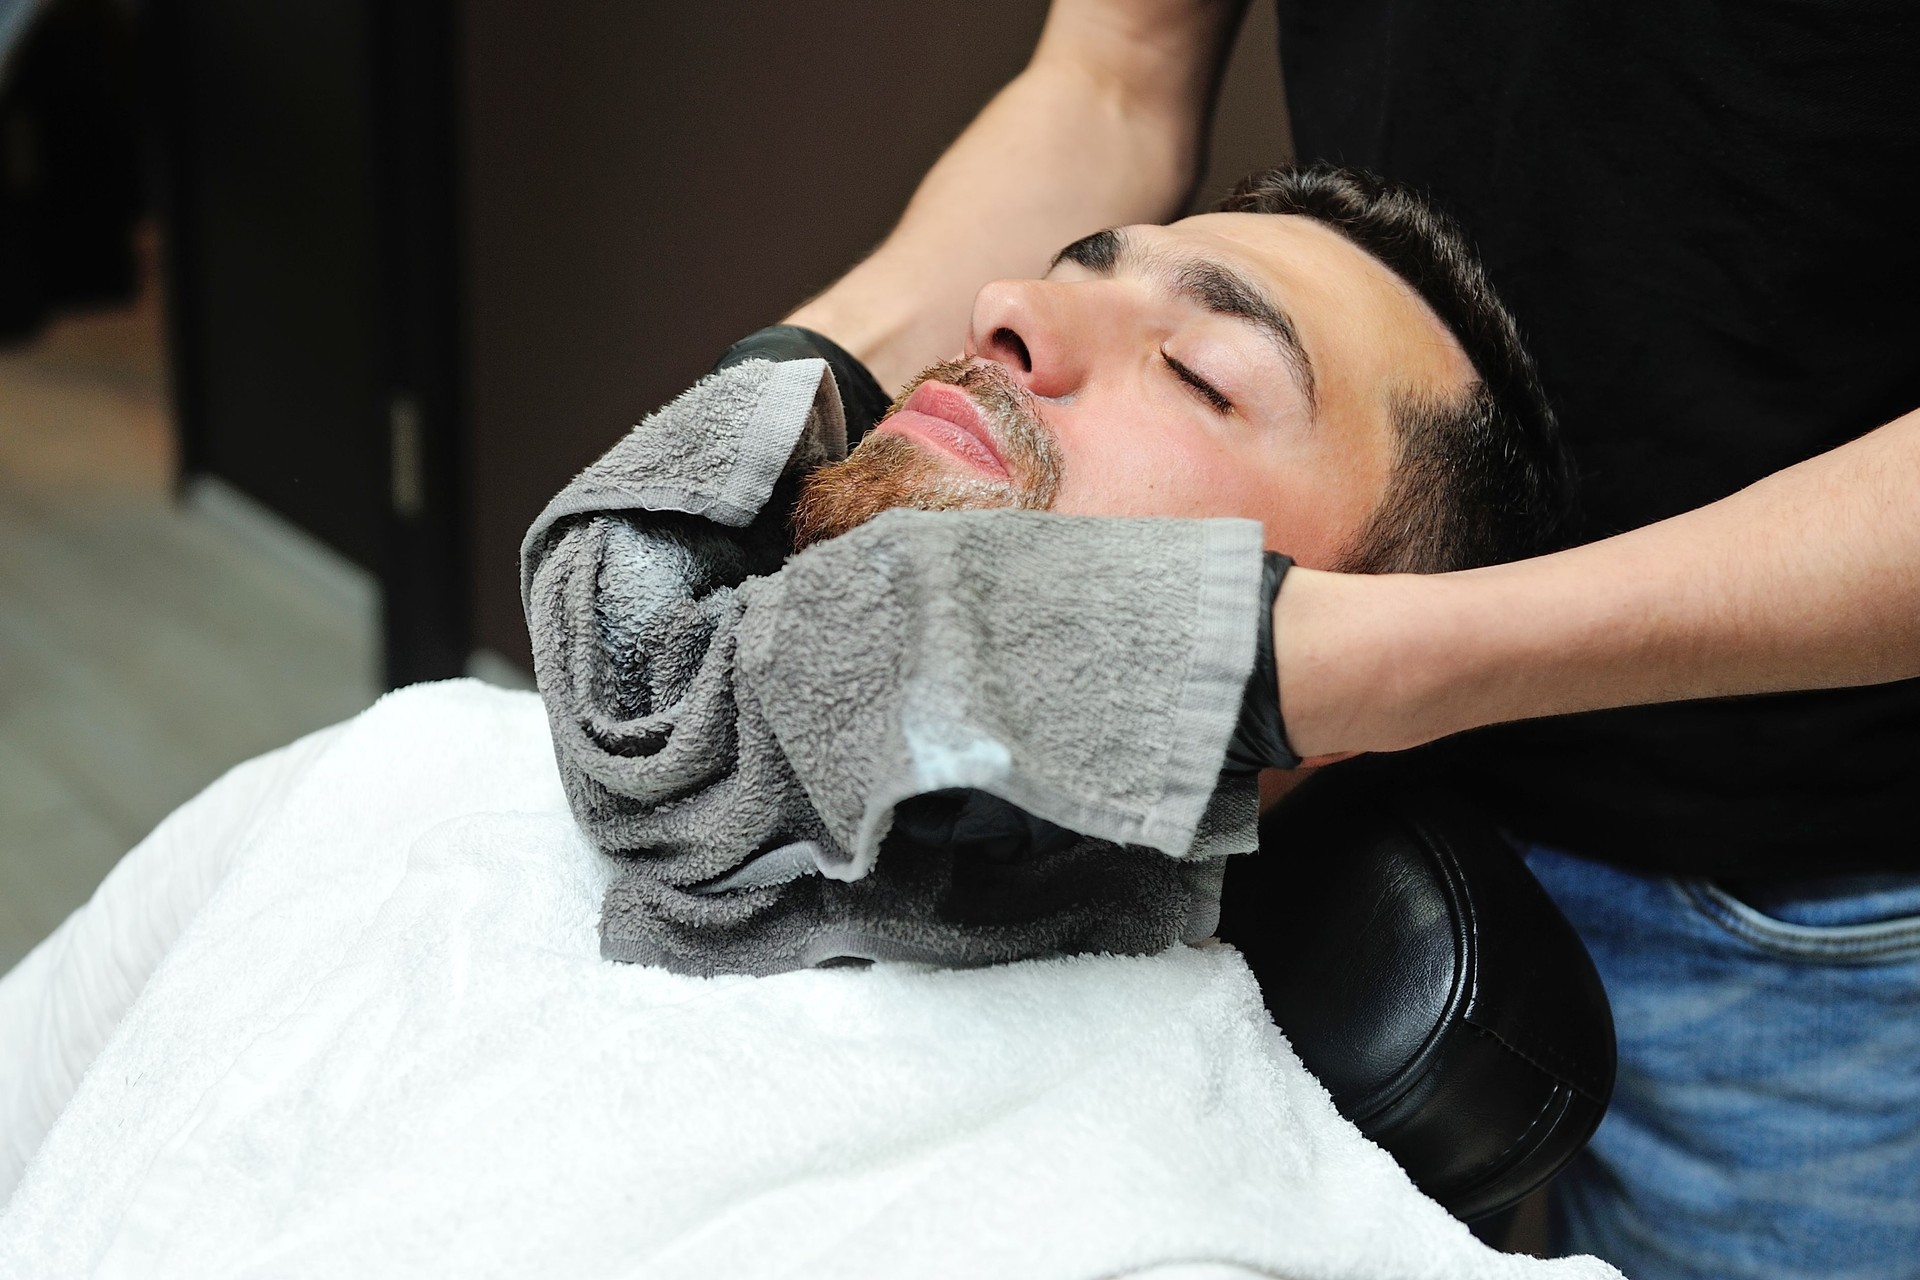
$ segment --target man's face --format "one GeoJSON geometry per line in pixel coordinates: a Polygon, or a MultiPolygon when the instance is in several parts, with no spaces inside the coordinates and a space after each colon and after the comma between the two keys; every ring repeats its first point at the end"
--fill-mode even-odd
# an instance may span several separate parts
{"type": "Polygon", "coordinates": [[[1309,218],[1255,214],[1206,214],[1166,226],[1137,226],[1091,236],[1068,247],[1044,279],[995,281],[977,295],[963,356],[922,373],[848,461],[815,473],[795,521],[801,544],[843,532],[887,507],[1042,507],[1068,514],[1252,518],[1264,523],[1266,544],[1310,567],[1331,565],[1366,522],[1385,489],[1393,458],[1393,407],[1403,396],[1454,399],[1469,385],[1472,369],[1457,343],[1414,292],[1371,256],[1309,218]]]}

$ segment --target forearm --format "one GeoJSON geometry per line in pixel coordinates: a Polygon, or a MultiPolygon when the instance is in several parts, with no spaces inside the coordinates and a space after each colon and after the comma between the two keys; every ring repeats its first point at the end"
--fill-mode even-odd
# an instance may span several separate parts
{"type": "Polygon", "coordinates": [[[1482,724],[1659,701],[1865,684],[1920,675],[1920,411],[1841,448],[1788,469],[1717,503],[1617,537],[1535,560],[1453,574],[1370,578],[1295,571],[1274,611],[1282,709],[1294,748],[1304,755],[1403,748],[1482,724]]]}
{"type": "Polygon", "coordinates": [[[1179,211],[1198,176],[1211,102],[1246,0],[1057,0],[1030,65],[996,96],[922,181],[895,230],[873,254],[827,291],[798,309],[788,320],[830,336],[863,360],[891,393],[927,364],[959,352],[975,293],[991,279],[1039,276],[1059,247],[1108,225],[1164,219],[1179,211]]]}

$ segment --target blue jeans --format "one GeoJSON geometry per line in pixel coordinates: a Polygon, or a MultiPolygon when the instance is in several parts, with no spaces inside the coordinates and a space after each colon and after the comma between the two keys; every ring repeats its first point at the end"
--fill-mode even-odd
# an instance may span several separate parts
{"type": "Polygon", "coordinates": [[[1526,861],[1583,937],[1610,995],[1619,1039],[1619,1076],[1612,1104],[1590,1147],[1554,1183],[1551,1215],[1556,1253],[1597,1253],[1635,1280],[1920,1277],[1920,875],[1837,878],[1735,892],[1708,881],[1649,877],[1536,846],[1526,861]]]}

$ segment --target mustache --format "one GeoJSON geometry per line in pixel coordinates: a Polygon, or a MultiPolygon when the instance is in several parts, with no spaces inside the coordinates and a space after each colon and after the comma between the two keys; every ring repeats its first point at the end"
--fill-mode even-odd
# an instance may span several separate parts
{"type": "Polygon", "coordinates": [[[1037,412],[1037,399],[994,362],[959,359],[937,363],[913,378],[887,413],[890,417],[922,382],[939,381],[962,391],[980,408],[1009,476],[1004,480],[959,474],[937,462],[912,441],[891,432],[870,432],[848,457],[807,474],[790,520],[796,550],[845,533],[890,508],[907,507],[930,511],[1002,508],[1045,509],[1052,505],[1062,482],[1064,465],[1056,439],[1037,412]]]}
{"type": "Polygon", "coordinates": [[[887,407],[887,418],[897,414],[907,398],[925,382],[941,382],[968,393],[975,404],[985,410],[995,426],[1012,426],[1023,438],[1052,440],[1052,433],[1041,420],[1041,412],[1033,391],[1023,388],[1005,368],[990,361],[957,357],[920,370],[887,407]]]}
{"type": "Polygon", "coordinates": [[[1036,397],[1019,383],[997,362],[968,358],[956,358],[935,363],[910,380],[890,405],[886,417],[898,412],[913,392],[926,381],[938,381],[965,392],[986,414],[1004,458],[1027,473],[1021,479],[1045,489],[1047,502],[1058,487],[1061,464],[1057,440],[1039,416],[1036,397]]]}

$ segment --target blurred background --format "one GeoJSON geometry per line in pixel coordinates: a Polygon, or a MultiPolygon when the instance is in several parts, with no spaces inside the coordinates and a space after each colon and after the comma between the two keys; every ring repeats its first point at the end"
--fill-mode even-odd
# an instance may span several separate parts
{"type": "MultiPolygon", "coordinates": [[[[51,930],[155,823],[233,764],[357,712],[387,687],[463,674],[531,687],[515,574],[519,536],[550,494],[640,417],[701,375],[723,348],[828,284],[884,235],[927,166],[1033,49],[1046,0],[680,4],[563,0],[0,0],[0,973],[51,930]]],[[[1289,151],[1270,8],[1255,5],[1237,50],[1198,204],[1289,151]]]]}

